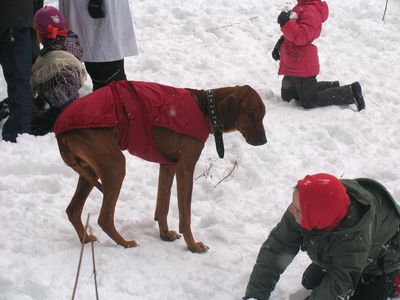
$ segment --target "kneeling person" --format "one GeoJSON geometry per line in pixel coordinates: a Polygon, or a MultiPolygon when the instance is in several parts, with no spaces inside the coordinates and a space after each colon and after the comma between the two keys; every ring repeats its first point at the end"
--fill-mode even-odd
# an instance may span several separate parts
{"type": "Polygon", "coordinates": [[[79,97],[79,90],[84,83],[86,75],[83,63],[81,62],[82,54],[82,47],[80,46],[79,37],[73,32],[66,28],[66,23],[63,15],[55,8],[50,6],[46,6],[36,12],[34,19],[34,28],[43,47],[32,69],[32,86],[34,94],[34,101],[39,111],[34,116],[31,131],[33,135],[44,135],[52,131],[56,120],[65,107],[71,103],[79,97]]]}
{"type": "Polygon", "coordinates": [[[296,255],[300,249],[306,251],[312,262],[303,275],[302,285],[312,290],[307,300],[318,299],[384,300],[394,293],[396,278],[400,269],[400,208],[384,186],[372,179],[362,178],[351,180],[340,180],[331,175],[322,173],[308,176],[299,181],[293,193],[293,200],[282,219],[272,231],[260,250],[256,263],[251,274],[244,299],[254,299],[265,300],[269,298],[280,276],[296,255]]]}

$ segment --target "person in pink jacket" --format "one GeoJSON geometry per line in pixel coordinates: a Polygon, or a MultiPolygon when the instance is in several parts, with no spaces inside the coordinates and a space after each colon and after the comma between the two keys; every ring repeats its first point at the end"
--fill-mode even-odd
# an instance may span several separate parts
{"type": "Polygon", "coordinates": [[[298,0],[298,4],[290,11],[282,11],[278,17],[277,22],[280,24],[282,35],[273,49],[272,56],[275,60],[280,60],[278,75],[284,75],[282,82],[281,97],[284,101],[297,100],[301,106],[307,109],[324,106],[333,105],[346,105],[355,104],[358,111],[365,109],[365,104],[360,83],[356,82],[348,85],[340,86],[338,81],[328,82],[317,82],[316,76],[319,74],[319,68],[318,49],[312,42],[320,36],[323,23],[327,20],[329,13],[328,5],[325,1],[317,0],[298,0]]]}

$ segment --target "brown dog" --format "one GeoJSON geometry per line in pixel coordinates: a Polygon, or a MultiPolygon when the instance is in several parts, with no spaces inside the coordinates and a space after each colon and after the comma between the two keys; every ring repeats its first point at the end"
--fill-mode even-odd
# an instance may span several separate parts
{"type": "MultiPolygon", "coordinates": [[[[83,207],[88,196],[95,185],[104,195],[98,223],[107,235],[117,243],[125,247],[134,247],[138,244],[133,240],[127,241],[117,231],[114,224],[114,216],[115,208],[125,174],[125,158],[121,150],[127,148],[126,144],[133,140],[140,153],[127,149],[132,153],[148,160],[160,162],[157,201],[154,220],[158,222],[161,240],[173,241],[181,237],[178,233],[169,229],[167,221],[172,183],[176,175],[179,216],[179,232],[183,234],[187,246],[190,251],[199,253],[207,251],[208,247],[201,242],[196,242],[191,231],[191,202],[194,170],[204,145],[204,140],[176,131],[154,122],[150,129],[151,140],[141,146],[139,139],[135,134],[145,132],[145,129],[128,134],[121,129],[124,117],[133,123],[139,118],[140,110],[131,106],[131,95],[137,103],[138,97],[154,92],[154,87],[149,83],[139,90],[140,82],[123,82],[123,87],[118,83],[96,91],[70,105],[58,119],[54,129],[57,139],[60,152],[65,162],[79,174],[79,179],[75,193],[66,211],[82,243],[96,240],[95,236],[86,234],[81,218],[83,207]],[[104,121],[109,117],[102,117],[92,110],[103,104],[112,103],[112,109],[99,109],[114,114],[118,120],[104,121]],[[151,151],[146,147],[153,142],[156,148],[166,160],[146,156],[151,151]],[[75,116],[86,110],[91,112],[83,118],[85,123],[80,125],[75,116]],[[89,108],[83,105],[91,101],[85,97],[91,97],[96,105],[89,108]],[[93,118],[94,125],[88,124],[87,118],[93,118]]],[[[267,142],[262,121],[265,114],[265,107],[260,97],[254,89],[247,85],[242,86],[213,89],[217,120],[214,129],[219,127],[222,132],[240,131],[249,145],[262,145],[267,142]]],[[[196,107],[190,111],[198,110],[207,127],[207,136],[213,127],[209,113],[209,99],[205,90],[179,89],[184,97],[184,102],[193,101],[196,107]]],[[[171,97],[162,96],[158,93],[153,94],[156,102],[162,97],[167,104],[171,97]]],[[[180,113],[169,107],[167,112],[174,117],[180,113]]],[[[158,102],[155,120],[162,118],[158,102]]],[[[196,118],[191,116],[182,123],[194,123],[196,118]]],[[[190,124],[194,129],[204,123],[197,120],[195,124],[190,124]]],[[[173,88],[158,85],[165,89],[173,88]]],[[[177,92],[171,92],[174,98],[177,92]]]]}

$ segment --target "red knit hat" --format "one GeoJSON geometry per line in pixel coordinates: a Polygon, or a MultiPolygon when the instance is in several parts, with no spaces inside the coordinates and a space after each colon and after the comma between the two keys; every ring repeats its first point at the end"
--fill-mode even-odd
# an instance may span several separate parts
{"type": "Polygon", "coordinates": [[[308,230],[317,229],[330,231],[337,227],[348,211],[350,203],[350,199],[346,191],[346,189],[339,179],[329,174],[321,173],[313,175],[308,175],[303,179],[298,181],[299,200],[302,217],[300,226],[308,230]]]}

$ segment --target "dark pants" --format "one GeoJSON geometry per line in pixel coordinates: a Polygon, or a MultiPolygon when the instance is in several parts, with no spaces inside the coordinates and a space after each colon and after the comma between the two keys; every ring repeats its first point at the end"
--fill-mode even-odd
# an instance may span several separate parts
{"type": "MultiPolygon", "coordinates": [[[[31,31],[32,43],[32,63],[34,63],[40,52],[40,44],[38,40],[37,35],[34,29],[32,27],[31,31]]],[[[34,14],[33,12],[34,16],[36,12],[43,7],[44,3],[44,0],[34,0],[33,2],[34,14]]]]}
{"type": "Polygon", "coordinates": [[[7,141],[16,142],[17,135],[21,133],[29,133],[32,116],[32,93],[30,83],[32,64],[32,45],[30,28],[24,27],[25,28],[12,29],[2,33],[0,37],[0,63],[2,67],[7,86],[8,98],[7,102],[9,109],[9,117],[4,125],[2,133],[2,138],[7,141]]]}
{"type": "MultiPolygon", "coordinates": [[[[390,297],[394,290],[394,280],[398,272],[394,272],[377,276],[367,274],[363,274],[355,290],[353,295],[348,300],[385,300],[390,297]]],[[[305,288],[311,290],[315,288],[320,284],[324,277],[326,273],[322,268],[312,263],[306,270],[303,275],[302,284],[305,288]]]]}
{"type": "Polygon", "coordinates": [[[32,64],[34,64],[36,60],[40,53],[40,43],[37,37],[36,33],[32,28],[31,32],[32,46],[32,64]]]}
{"type": "Polygon", "coordinates": [[[92,80],[93,86],[93,90],[96,90],[100,88],[105,86],[111,82],[114,81],[126,80],[126,76],[124,68],[124,59],[115,61],[107,62],[85,62],[86,69],[92,80]]]}
{"type": "Polygon", "coordinates": [[[281,98],[286,101],[290,101],[292,99],[298,100],[301,106],[307,109],[324,106],[335,105],[345,105],[354,104],[355,102],[350,85],[340,86],[337,81],[331,82],[317,82],[316,77],[307,77],[305,78],[288,76],[284,76],[282,81],[281,98]]]}

